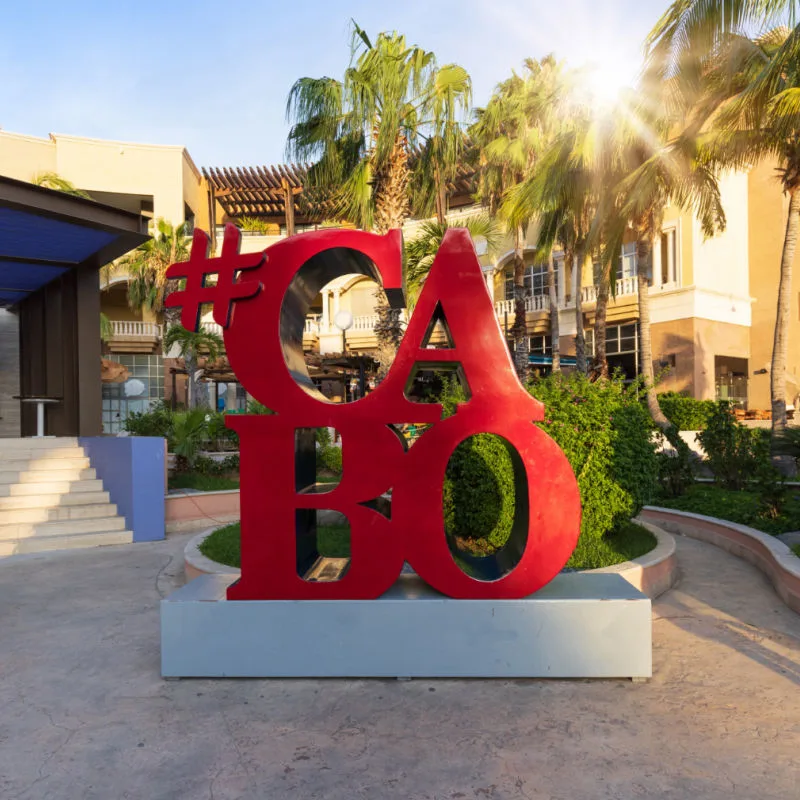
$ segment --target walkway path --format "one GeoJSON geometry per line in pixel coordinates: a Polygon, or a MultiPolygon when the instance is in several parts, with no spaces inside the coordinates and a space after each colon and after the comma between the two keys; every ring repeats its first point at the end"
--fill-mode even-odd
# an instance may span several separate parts
{"type": "Polygon", "coordinates": [[[181,550],[188,537],[179,536],[162,543],[6,559],[0,563],[0,796],[3,800],[231,800],[235,799],[416,800],[594,800],[616,798],[789,800],[800,788],[800,618],[784,607],[759,572],[710,545],[679,539],[683,583],[654,606],[655,678],[645,685],[621,681],[162,681],[159,677],[158,601],[181,581],[181,550]]]}

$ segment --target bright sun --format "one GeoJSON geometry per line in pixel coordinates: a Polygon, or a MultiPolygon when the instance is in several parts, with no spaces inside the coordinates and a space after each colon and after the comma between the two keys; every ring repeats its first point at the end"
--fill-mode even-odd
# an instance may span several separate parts
{"type": "Polygon", "coordinates": [[[617,103],[621,91],[626,87],[631,85],[633,72],[629,65],[611,59],[606,58],[590,62],[584,68],[584,78],[589,101],[596,112],[607,111],[617,103]]]}

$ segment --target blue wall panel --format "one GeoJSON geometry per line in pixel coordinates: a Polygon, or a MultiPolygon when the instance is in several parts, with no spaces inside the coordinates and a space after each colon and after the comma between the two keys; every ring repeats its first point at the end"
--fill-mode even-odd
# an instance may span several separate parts
{"type": "Polygon", "coordinates": [[[79,440],[111,499],[118,506],[118,512],[125,517],[127,529],[133,531],[133,542],[162,540],[165,536],[165,439],[153,437],[84,437],[79,440]]]}

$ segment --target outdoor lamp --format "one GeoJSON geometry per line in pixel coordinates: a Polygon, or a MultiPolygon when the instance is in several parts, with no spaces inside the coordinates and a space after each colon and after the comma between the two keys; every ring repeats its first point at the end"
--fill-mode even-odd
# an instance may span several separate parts
{"type": "Polygon", "coordinates": [[[342,354],[346,353],[346,339],[345,337],[346,331],[352,327],[354,320],[352,313],[347,310],[339,310],[334,316],[334,324],[342,333],[342,354]]]}

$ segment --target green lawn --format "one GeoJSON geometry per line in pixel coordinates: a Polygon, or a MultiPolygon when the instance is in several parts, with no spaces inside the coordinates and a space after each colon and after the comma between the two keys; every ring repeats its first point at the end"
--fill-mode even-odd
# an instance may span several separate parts
{"type": "Polygon", "coordinates": [[[657,544],[655,536],[643,527],[632,522],[627,522],[611,534],[598,539],[581,537],[576,548],[567,564],[568,569],[595,569],[621,563],[641,556],[655,548],[657,544]]]}
{"type": "MultiPolygon", "coordinates": [[[[239,477],[209,475],[193,472],[181,472],[171,476],[168,483],[169,489],[194,489],[200,491],[216,491],[238,489],[240,485],[239,477]]],[[[342,477],[321,474],[317,476],[318,483],[338,483],[342,477]]]]}
{"type": "Polygon", "coordinates": [[[800,544],[796,544],[798,545],[795,545],[791,548],[794,553],[799,557],[800,557],[800,544]]]}
{"type": "MultiPolygon", "coordinates": [[[[642,555],[655,547],[656,539],[649,531],[633,523],[627,523],[617,533],[589,547],[582,539],[567,566],[574,569],[591,569],[620,563],[642,555]]],[[[204,541],[200,548],[202,554],[212,560],[225,565],[240,567],[240,523],[234,523],[216,531],[204,541]]],[[[331,525],[317,527],[319,555],[335,558],[350,557],[349,525],[331,525]]]]}
{"type": "Polygon", "coordinates": [[[787,492],[787,499],[782,515],[774,519],[763,516],[757,492],[747,491],[734,491],[710,484],[695,484],[682,497],[662,497],[652,504],[714,517],[749,526],[774,535],[790,531],[800,530],[800,493],[793,491],[787,492]]]}
{"type": "MultiPolygon", "coordinates": [[[[200,546],[201,553],[208,558],[221,564],[238,568],[241,564],[240,535],[240,523],[235,523],[219,529],[209,536],[200,546]]],[[[350,536],[349,525],[331,525],[329,526],[318,526],[317,531],[318,548],[321,556],[335,558],[345,558],[350,556],[350,536]]]]}

